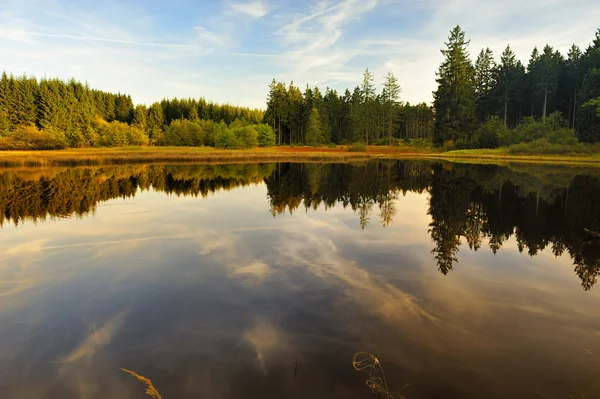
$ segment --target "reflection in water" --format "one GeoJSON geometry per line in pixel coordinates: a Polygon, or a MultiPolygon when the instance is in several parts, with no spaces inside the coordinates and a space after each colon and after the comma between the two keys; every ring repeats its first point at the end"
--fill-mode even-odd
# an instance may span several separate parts
{"type": "Polygon", "coordinates": [[[125,368],[150,378],[165,398],[370,398],[365,378],[375,382],[380,372],[361,375],[352,368],[352,354],[363,351],[376,355],[384,365],[388,388],[410,399],[559,397],[582,391],[590,398],[600,390],[600,327],[599,290],[590,290],[598,274],[599,172],[580,168],[475,166],[386,160],[358,164],[148,165],[64,169],[6,170],[0,174],[0,398],[143,398],[143,385],[118,369],[125,368]],[[573,262],[586,290],[582,291],[570,268],[573,262]]]}
{"type": "MultiPolygon", "coordinates": [[[[322,204],[326,210],[340,203],[356,212],[362,230],[373,222],[372,215],[377,209],[380,223],[384,228],[403,215],[397,208],[400,196],[410,192],[429,192],[429,214],[432,220],[429,229],[434,246],[433,253],[440,272],[447,274],[458,261],[457,254],[463,238],[471,250],[478,251],[485,241],[495,255],[513,234],[520,250],[532,256],[549,246],[556,257],[568,252],[585,291],[591,289],[600,273],[600,240],[593,232],[600,230],[600,173],[594,170],[534,166],[520,167],[479,166],[386,160],[361,164],[277,164],[145,166],[98,168],[84,168],[27,172],[6,171],[0,175],[0,223],[43,220],[47,217],[62,218],[75,215],[80,217],[95,211],[97,204],[112,198],[132,198],[140,190],[154,190],[177,195],[206,196],[216,191],[265,182],[272,216],[295,212],[301,205],[306,211],[317,210],[322,204]]],[[[237,272],[258,279],[266,272],[261,264],[253,264],[237,272]]]]}

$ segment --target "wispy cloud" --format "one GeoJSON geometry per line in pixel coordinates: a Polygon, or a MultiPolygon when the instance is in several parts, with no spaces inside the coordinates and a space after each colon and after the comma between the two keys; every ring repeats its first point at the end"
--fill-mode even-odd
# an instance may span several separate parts
{"type": "Polygon", "coordinates": [[[236,12],[248,15],[254,18],[259,18],[263,17],[269,13],[270,9],[267,3],[263,1],[255,1],[251,2],[247,2],[233,3],[229,4],[230,9],[236,12]]]}
{"type": "Polygon", "coordinates": [[[466,30],[472,56],[487,45],[498,55],[508,42],[525,63],[534,46],[540,47],[548,43],[565,52],[573,41],[585,48],[593,36],[600,18],[600,8],[595,6],[595,0],[575,0],[569,3],[559,0],[521,2],[514,0],[502,3],[474,0],[432,0],[401,2],[389,0],[352,0],[295,2],[252,0],[224,0],[200,5],[183,3],[178,5],[119,3],[106,0],[81,3],[68,0],[41,1],[5,0],[0,6],[0,62],[10,72],[84,80],[101,89],[132,93],[134,101],[148,103],[166,97],[205,97],[214,101],[264,107],[268,83],[274,78],[303,86],[307,84],[332,87],[340,90],[357,85],[366,66],[375,73],[378,85],[390,69],[400,78],[403,101],[431,101],[431,93],[435,88],[435,74],[442,57],[439,51],[453,26],[459,24],[466,30]]]}

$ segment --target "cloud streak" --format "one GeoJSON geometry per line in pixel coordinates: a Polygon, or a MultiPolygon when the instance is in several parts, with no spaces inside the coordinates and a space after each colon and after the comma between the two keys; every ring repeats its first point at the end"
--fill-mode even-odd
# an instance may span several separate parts
{"type": "Polygon", "coordinates": [[[464,0],[405,2],[385,0],[355,0],[295,2],[227,0],[203,5],[117,4],[103,0],[96,3],[74,3],[67,0],[49,2],[27,2],[8,0],[0,5],[0,60],[9,73],[42,76],[74,77],[100,89],[130,93],[136,102],[149,103],[167,97],[202,97],[219,102],[264,107],[268,83],[274,78],[287,82],[293,80],[300,88],[307,84],[332,87],[341,91],[359,84],[366,66],[376,75],[376,84],[380,84],[389,69],[397,75],[403,88],[402,100],[412,102],[431,101],[435,83],[435,73],[441,60],[440,49],[453,25],[460,23],[471,40],[470,52],[473,56],[488,45],[498,57],[508,42],[525,64],[534,46],[541,47],[548,43],[565,53],[573,41],[584,48],[593,36],[600,18],[600,10],[593,0],[576,0],[572,3],[535,0],[526,4],[512,0],[501,4],[488,1],[464,0]]]}

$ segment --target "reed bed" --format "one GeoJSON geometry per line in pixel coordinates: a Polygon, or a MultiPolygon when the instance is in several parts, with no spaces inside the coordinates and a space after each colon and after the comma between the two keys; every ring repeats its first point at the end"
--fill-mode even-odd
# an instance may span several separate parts
{"type": "Polygon", "coordinates": [[[289,161],[336,161],[363,160],[370,158],[369,154],[363,153],[359,154],[342,151],[320,151],[316,149],[292,151],[281,151],[275,148],[246,150],[218,150],[201,148],[161,147],[143,147],[139,148],[101,149],[76,149],[53,151],[18,151],[0,152],[0,166],[7,167],[75,166],[109,165],[120,164],[149,163],[237,163],[289,161]]]}

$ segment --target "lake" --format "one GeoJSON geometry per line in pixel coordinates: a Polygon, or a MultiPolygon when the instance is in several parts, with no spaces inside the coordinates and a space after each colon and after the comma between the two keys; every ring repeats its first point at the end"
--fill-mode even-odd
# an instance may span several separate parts
{"type": "Polygon", "coordinates": [[[164,398],[372,398],[367,371],[355,371],[352,362],[355,352],[367,352],[380,359],[389,390],[410,398],[595,398],[600,394],[600,287],[595,287],[600,270],[600,185],[600,168],[508,164],[504,166],[382,160],[351,164],[143,165],[104,167],[0,170],[0,398],[144,398],[145,385],[119,369],[127,368],[151,379],[164,398]]]}

